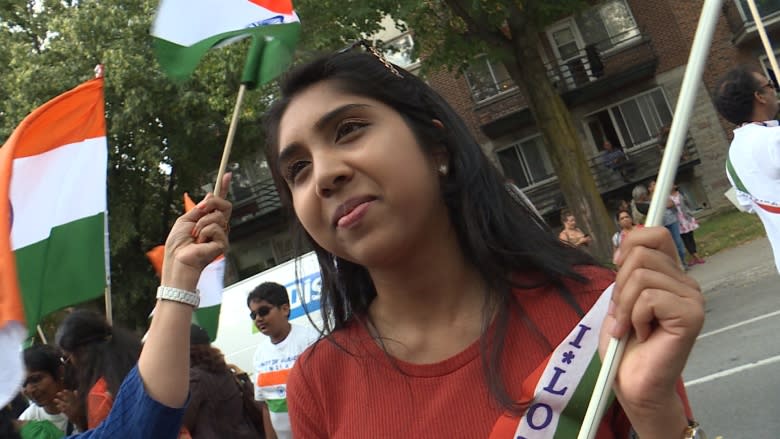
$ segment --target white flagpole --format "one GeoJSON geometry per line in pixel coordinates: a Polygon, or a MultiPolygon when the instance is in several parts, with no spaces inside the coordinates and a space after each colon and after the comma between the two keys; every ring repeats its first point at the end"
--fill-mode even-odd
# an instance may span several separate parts
{"type": "MultiPolygon", "coordinates": [[[[646,226],[657,226],[662,225],[663,214],[678,167],[680,157],[683,151],[690,117],[693,110],[697,89],[702,82],[702,76],[721,9],[722,0],[705,0],[690,53],[667,143],[661,163],[655,188],[646,219],[646,226]]],[[[626,340],[612,338],[609,343],[585,417],[577,439],[594,439],[598,426],[606,408],[609,394],[612,388],[617,370],[625,348],[626,340]]]]}
{"type": "Polygon", "coordinates": [[[754,0],[748,0],[747,2],[752,16],[769,61],[775,76],[775,81],[780,80],[780,71],[775,54],[765,30],[762,20],[754,0]]]}
{"type": "MultiPolygon", "coordinates": [[[[108,210],[104,211],[104,261],[106,286],[104,291],[105,309],[106,318],[109,325],[112,325],[112,304],[111,287],[110,264],[110,250],[109,237],[108,210]]],[[[103,77],[105,68],[102,64],[97,64],[94,69],[96,79],[103,77]]]]}

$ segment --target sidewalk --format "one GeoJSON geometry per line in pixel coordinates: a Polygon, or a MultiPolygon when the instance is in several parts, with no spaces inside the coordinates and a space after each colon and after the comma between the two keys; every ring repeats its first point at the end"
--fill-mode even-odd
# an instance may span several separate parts
{"type": "Polygon", "coordinates": [[[688,273],[699,282],[704,293],[717,285],[728,282],[760,277],[769,275],[773,272],[777,275],[772,251],[766,236],[736,247],[722,251],[708,258],[705,264],[692,266],[688,273]]]}

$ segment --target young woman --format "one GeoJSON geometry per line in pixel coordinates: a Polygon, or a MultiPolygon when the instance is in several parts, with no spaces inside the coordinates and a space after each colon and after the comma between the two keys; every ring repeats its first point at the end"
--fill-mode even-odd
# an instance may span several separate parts
{"type": "Polygon", "coordinates": [[[613,250],[613,263],[617,266],[617,261],[620,255],[619,249],[621,244],[630,232],[643,227],[641,224],[635,225],[631,214],[628,209],[622,207],[616,214],[616,218],[619,228],[619,230],[612,236],[613,250]]]}
{"type": "Polygon", "coordinates": [[[77,425],[81,431],[94,428],[104,420],[109,412],[123,380],[138,360],[141,349],[140,338],[121,328],[110,326],[103,316],[89,310],[75,310],[64,319],[56,333],[56,343],[61,348],[68,367],[72,369],[76,379],[77,393],[63,392],[62,398],[69,401],[69,405],[75,404],[83,408],[84,416],[77,425]]]}
{"type": "MultiPolygon", "coordinates": [[[[203,328],[193,324],[191,328],[190,337],[191,346],[190,351],[190,400],[184,418],[184,425],[194,439],[230,438],[241,439],[261,439],[265,434],[261,423],[259,430],[253,423],[252,416],[246,410],[255,409],[257,419],[262,420],[262,414],[257,406],[249,407],[245,406],[243,389],[237,381],[233,373],[225,362],[223,354],[210,344],[209,336],[203,328]]],[[[253,390],[249,389],[249,394],[253,395],[253,390]]]]}
{"type": "Polygon", "coordinates": [[[679,186],[675,183],[672,188],[670,198],[673,202],[675,207],[680,228],[680,236],[687,250],[692,259],[688,262],[688,266],[705,263],[705,260],[698,255],[697,250],[697,245],[694,236],[694,232],[699,226],[698,222],[693,215],[691,206],[689,201],[685,194],[679,190],[679,186]]]}
{"type": "Polygon", "coordinates": [[[587,246],[591,243],[592,239],[590,236],[577,227],[575,216],[568,211],[564,210],[561,214],[561,219],[563,226],[563,228],[559,235],[559,239],[575,247],[587,246]]]}
{"type": "MultiPolygon", "coordinates": [[[[319,259],[323,279],[321,303],[327,337],[301,356],[290,377],[288,401],[294,436],[309,438],[396,437],[488,437],[507,412],[517,420],[535,398],[522,392],[523,383],[578,322],[582,311],[589,309],[614,278],[586,255],[559,241],[502,187],[502,178],[450,106],[420,79],[369,54],[346,52],[320,58],[293,71],[282,85],[282,97],[267,117],[267,158],[283,199],[293,207],[296,222],[319,259]]],[[[674,265],[674,246],[665,231],[654,228],[632,233],[625,242],[611,313],[605,322],[602,340],[634,331],[615,386],[618,399],[602,423],[599,438],[624,437],[629,432],[624,413],[641,438],[683,438],[687,423],[683,400],[674,389],[703,318],[702,299],[697,284],[674,265]],[[638,275],[648,269],[652,276],[638,275]]]]}
{"type": "MultiPolygon", "coordinates": [[[[523,383],[565,338],[613,280],[613,273],[596,266],[589,256],[561,242],[505,190],[502,176],[494,169],[455,112],[426,83],[370,54],[343,52],[316,60],[295,70],[283,85],[283,97],[268,116],[268,160],[282,196],[294,209],[295,220],[318,255],[322,277],[322,302],[327,336],[300,357],[288,380],[288,404],[295,438],[400,437],[489,437],[497,425],[531,419],[535,426],[543,420],[526,411],[538,395],[524,396],[523,383]]],[[[703,321],[703,300],[697,284],[674,264],[674,245],[664,229],[648,228],[634,232],[622,243],[621,266],[599,336],[602,349],[611,336],[630,335],[614,388],[617,399],[600,425],[599,438],[627,437],[629,421],[641,438],[693,438],[677,383],[703,321]]],[[[132,371],[103,429],[122,421],[117,405],[135,419],[147,419],[172,438],[171,425],[160,417],[165,410],[148,399],[181,406],[187,395],[188,362],[179,358],[189,346],[189,324],[200,270],[225,249],[230,205],[218,197],[208,197],[197,208],[179,218],[168,237],[157,310],[137,371],[132,371]]],[[[567,393],[557,380],[549,393],[567,393]]],[[[517,437],[513,427],[496,437],[517,437]]],[[[168,418],[175,418],[181,411],[170,409],[168,418]]]]}

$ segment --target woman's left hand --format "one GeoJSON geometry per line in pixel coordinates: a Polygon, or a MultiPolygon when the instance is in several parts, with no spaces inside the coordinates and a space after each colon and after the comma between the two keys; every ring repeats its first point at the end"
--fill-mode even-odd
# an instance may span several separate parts
{"type": "Polygon", "coordinates": [[[659,437],[670,438],[681,437],[687,422],[681,400],[676,390],[689,354],[704,322],[704,299],[697,282],[680,270],[675,246],[668,231],[663,227],[647,227],[628,234],[619,249],[615,262],[622,267],[617,274],[610,311],[602,328],[600,348],[602,357],[611,336],[619,338],[630,332],[623,358],[618,369],[615,385],[616,396],[642,439],[659,437]]]}

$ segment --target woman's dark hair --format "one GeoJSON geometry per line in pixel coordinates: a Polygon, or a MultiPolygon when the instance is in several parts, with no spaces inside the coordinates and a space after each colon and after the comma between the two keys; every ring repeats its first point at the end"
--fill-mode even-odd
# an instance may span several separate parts
{"type": "MultiPolygon", "coordinates": [[[[491,163],[462,120],[443,98],[416,76],[396,66],[401,77],[396,76],[374,55],[353,50],[320,57],[289,72],[281,84],[282,96],[266,114],[265,125],[267,139],[266,154],[276,186],[285,205],[291,208],[291,193],[276,164],[279,151],[279,124],[291,101],[300,93],[314,84],[327,81],[342,92],[373,99],[391,107],[401,115],[423,150],[429,154],[443,146],[447,152],[449,171],[440,180],[441,193],[464,254],[486,282],[486,304],[483,314],[482,359],[489,389],[499,403],[506,408],[518,410],[520,405],[509,397],[501,376],[501,356],[510,310],[521,312],[514,302],[512,288],[531,288],[539,285],[513,283],[512,274],[520,272],[542,273],[544,284],[553,285],[569,298],[563,284],[564,278],[587,281],[573,269],[577,264],[597,264],[590,256],[559,241],[548,227],[522,203],[518,203],[503,185],[505,179],[491,163]],[[493,314],[495,318],[495,337],[487,337],[493,314]],[[432,120],[439,120],[445,129],[438,128],[432,120]]],[[[325,334],[341,329],[354,317],[365,317],[376,292],[368,271],[361,265],[336,257],[320,246],[303,229],[297,217],[292,215],[294,229],[317,254],[322,278],[321,309],[325,334]]]]}
{"type": "Polygon", "coordinates": [[[227,372],[229,370],[227,365],[225,362],[223,353],[218,349],[210,345],[204,344],[195,344],[190,346],[190,357],[191,367],[198,367],[212,373],[218,374],[227,372]]]}
{"type": "Polygon", "coordinates": [[[56,347],[49,345],[35,345],[26,349],[23,354],[26,371],[44,372],[49,374],[55,381],[63,378],[63,364],[61,351],[56,347]]]}
{"type": "Polygon", "coordinates": [[[760,91],[761,85],[754,76],[755,73],[763,74],[758,68],[750,65],[741,65],[727,72],[724,76],[718,83],[715,90],[715,105],[718,111],[725,119],[734,124],[739,125],[750,121],[753,112],[754,100],[754,94],[758,91],[760,91]]]}
{"type": "Polygon", "coordinates": [[[142,346],[140,338],[131,332],[116,326],[112,327],[101,314],[86,310],[75,310],[64,319],[56,333],[56,343],[65,353],[75,357],[75,367],[73,367],[79,396],[83,403],[92,386],[102,377],[106,380],[108,390],[115,398],[123,380],[136,363],[140,354],[142,346]]]}
{"type": "Polygon", "coordinates": [[[574,216],[572,212],[568,210],[562,210],[560,214],[561,223],[565,223],[569,216],[574,216]]]}

